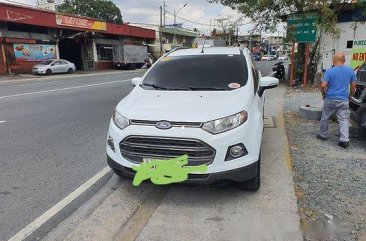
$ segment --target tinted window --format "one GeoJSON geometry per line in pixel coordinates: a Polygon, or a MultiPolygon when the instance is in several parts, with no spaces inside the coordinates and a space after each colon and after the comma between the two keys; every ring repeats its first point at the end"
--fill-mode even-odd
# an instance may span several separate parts
{"type": "Polygon", "coordinates": [[[61,61],[62,66],[63,65],[67,65],[69,63],[65,61],[61,61]]]}
{"type": "Polygon", "coordinates": [[[145,85],[154,85],[170,89],[181,89],[194,87],[211,89],[208,88],[214,88],[226,90],[234,90],[228,86],[234,83],[241,85],[242,86],[246,85],[248,76],[248,68],[244,56],[240,55],[200,55],[195,56],[181,56],[173,57],[167,56],[157,63],[146,76],[143,83],[145,85]]]}
{"type": "Polygon", "coordinates": [[[52,63],[53,61],[54,60],[49,60],[47,61],[41,62],[40,65],[48,65],[52,63]]]}

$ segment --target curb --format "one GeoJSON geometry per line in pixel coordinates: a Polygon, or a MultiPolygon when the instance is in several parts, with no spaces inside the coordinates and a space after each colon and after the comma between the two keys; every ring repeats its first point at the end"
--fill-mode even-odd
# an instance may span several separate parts
{"type": "MultiPolygon", "coordinates": [[[[86,202],[91,198],[109,181],[113,174],[111,170],[109,170],[80,194],[73,199],[59,210],[54,211],[55,207],[59,205],[59,203],[68,198],[70,195],[58,203],[34,221],[25,227],[7,241],[27,241],[40,240],[43,238],[65,219],[67,218],[78,209],[86,202]],[[53,216],[51,213],[50,217],[45,220],[41,220],[48,212],[52,213],[53,210],[54,212],[53,216]]],[[[79,188],[78,189],[73,192],[77,192],[79,188]]],[[[93,179],[92,177],[89,181],[93,179]]]]}
{"type": "Polygon", "coordinates": [[[140,73],[145,71],[143,70],[136,70],[132,71],[117,71],[101,72],[84,74],[80,74],[76,73],[72,74],[63,74],[51,76],[37,76],[25,78],[16,78],[12,79],[10,78],[2,81],[0,77],[0,85],[2,84],[15,83],[23,83],[29,81],[43,81],[52,80],[63,79],[67,77],[87,77],[103,75],[119,74],[126,73],[126,74],[133,73],[140,73]]]}

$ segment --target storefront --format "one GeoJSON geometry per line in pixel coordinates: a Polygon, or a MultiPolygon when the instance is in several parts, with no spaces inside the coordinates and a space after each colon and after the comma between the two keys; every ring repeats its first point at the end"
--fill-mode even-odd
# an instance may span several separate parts
{"type": "Polygon", "coordinates": [[[98,21],[91,18],[57,13],[52,11],[9,4],[0,2],[0,74],[11,73],[31,73],[32,66],[44,60],[56,58],[62,58],[74,63],[79,70],[109,69],[113,68],[113,55],[112,50],[114,45],[121,45],[132,40],[134,44],[140,45],[150,43],[155,37],[155,31],[138,27],[135,27],[124,24],[116,24],[98,21]]]}

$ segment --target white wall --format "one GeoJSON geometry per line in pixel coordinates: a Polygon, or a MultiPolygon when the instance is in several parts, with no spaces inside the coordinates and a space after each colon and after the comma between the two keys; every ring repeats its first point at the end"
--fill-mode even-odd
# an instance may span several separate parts
{"type": "Polygon", "coordinates": [[[366,22],[356,22],[357,29],[354,29],[355,23],[353,22],[346,22],[344,23],[339,23],[337,24],[341,32],[339,39],[334,39],[332,35],[326,34],[322,30],[321,34],[322,36],[320,46],[320,53],[322,54],[318,68],[319,71],[323,65],[323,68],[328,68],[332,63],[333,51],[343,51],[346,56],[346,65],[350,65],[351,59],[352,49],[347,47],[347,41],[366,40],[366,22]]]}

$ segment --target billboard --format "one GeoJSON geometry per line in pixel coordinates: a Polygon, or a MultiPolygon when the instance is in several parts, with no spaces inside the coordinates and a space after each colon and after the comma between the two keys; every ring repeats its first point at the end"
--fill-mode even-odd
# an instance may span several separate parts
{"type": "Polygon", "coordinates": [[[17,62],[38,61],[44,61],[49,59],[53,59],[57,58],[56,55],[56,45],[34,44],[13,44],[14,51],[16,60],[17,62]]]}
{"type": "Polygon", "coordinates": [[[366,40],[357,40],[353,42],[351,65],[351,67],[355,70],[357,70],[362,64],[366,62],[366,40]]]}

